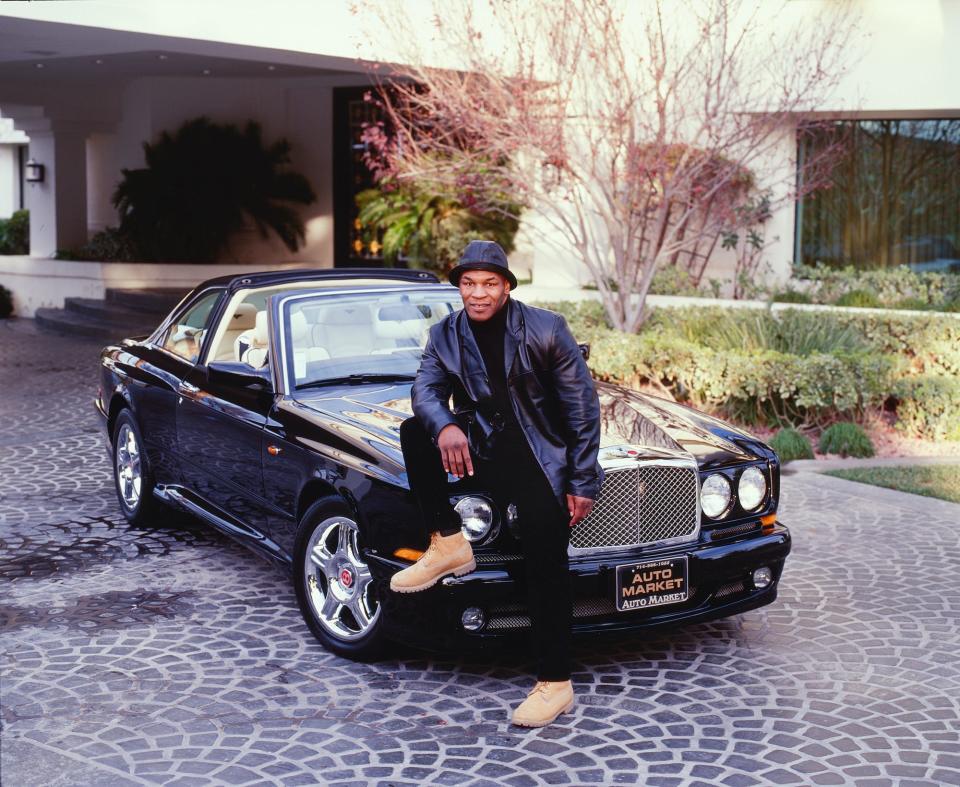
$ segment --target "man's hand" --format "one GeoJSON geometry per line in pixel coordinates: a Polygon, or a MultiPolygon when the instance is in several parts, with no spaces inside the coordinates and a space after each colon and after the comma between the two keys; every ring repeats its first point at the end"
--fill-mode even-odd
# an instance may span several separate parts
{"type": "Polygon", "coordinates": [[[568,509],[571,519],[568,525],[572,528],[587,517],[594,506],[595,502],[593,499],[577,496],[567,493],[566,497],[568,509]]]}
{"type": "Polygon", "coordinates": [[[473,467],[467,437],[457,424],[449,424],[441,430],[438,436],[437,444],[441,454],[444,470],[460,478],[467,474],[473,476],[473,467]]]}

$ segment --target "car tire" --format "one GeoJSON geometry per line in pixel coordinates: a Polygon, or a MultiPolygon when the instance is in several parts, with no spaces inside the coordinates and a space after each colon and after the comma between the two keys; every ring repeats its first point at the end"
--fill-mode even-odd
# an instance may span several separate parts
{"type": "Polygon", "coordinates": [[[146,526],[156,521],[156,516],[162,512],[163,505],[153,497],[154,481],[147,457],[144,443],[135,419],[131,411],[125,408],[118,415],[114,424],[111,442],[115,488],[121,509],[128,522],[141,527],[146,526]]]}
{"type": "Polygon", "coordinates": [[[310,506],[301,518],[295,543],[293,573],[296,594],[301,613],[310,630],[326,649],[341,656],[360,661],[372,660],[383,652],[385,642],[382,611],[369,568],[362,559],[359,546],[359,530],[354,513],[342,498],[331,496],[317,501],[310,506]]]}

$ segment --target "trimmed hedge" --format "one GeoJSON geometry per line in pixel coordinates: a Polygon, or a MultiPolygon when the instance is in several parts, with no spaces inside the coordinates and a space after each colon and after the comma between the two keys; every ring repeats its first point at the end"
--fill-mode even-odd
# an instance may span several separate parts
{"type": "MultiPolygon", "coordinates": [[[[852,327],[879,353],[899,355],[905,362],[904,375],[932,374],[954,376],[960,375],[960,320],[939,316],[935,314],[909,315],[888,315],[877,313],[837,313],[830,315],[841,324],[852,327]]],[[[821,311],[815,319],[822,320],[827,318],[821,311]]]]}
{"type": "Polygon", "coordinates": [[[747,424],[827,426],[837,420],[860,420],[867,411],[879,409],[888,403],[898,404],[899,430],[931,439],[960,439],[960,321],[935,315],[894,315],[786,310],[774,314],[756,310],[733,310],[720,307],[690,307],[656,310],[639,335],[611,331],[600,302],[539,304],[564,314],[578,340],[592,343],[590,366],[595,378],[633,387],[650,382],[664,387],[677,399],[747,424]]]}
{"type": "Polygon", "coordinates": [[[838,306],[870,308],[878,308],[882,305],[878,297],[872,292],[865,290],[851,290],[838,297],[833,303],[838,306]]]}
{"type": "Polygon", "coordinates": [[[960,440],[960,380],[954,377],[932,376],[927,375],[906,378],[896,381],[894,393],[898,401],[896,429],[910,436],[931,440],[960,440]]]}
{"type": "Polygon", "coordinates": [[[863,351],[836,355],[817,351],[805,356],[771,350],[712,348],[676,335],[676,326],[695,317],[710,319],[709,311],[729,312],[716,307],[661,310],[641,334],[633,335],[607,329],[600,304],[541,304],[565,315],[579,341],[589,341],[592,347],[590,365],[596,378],[631,386],[650,381],[666,387],[679,400],[748,424],[804,423],[824,425],[843,417],[861,417],[866,409],[880,407],[891,388],[894,359],[863,351]]]}
{"type": "Polygon", "coordinates": [[[807,291],[816,303],[833,303],[846,294],[856,291],[865,291],[875,298],[879,306],[894,307],[907,299],[945,310],[956,308],[954,304],[960,299],[960,275],[954,273],[928,272],[914,272],[906,265],[870,270],[859,270],[849,265],[841,270],[819,264],[815,266],[793,265],[793,275],[796,279],[807,282],[807,291]]]}

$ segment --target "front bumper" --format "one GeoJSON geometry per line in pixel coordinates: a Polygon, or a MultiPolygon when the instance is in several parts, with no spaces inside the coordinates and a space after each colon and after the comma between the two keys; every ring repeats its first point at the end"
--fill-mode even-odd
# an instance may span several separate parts
{"type": "MultiPolygon", "coordinates": [[[[571,558],[570,567],[573,601],[573,635],[611,633],[709,620],[740,613],[774,602],[783,566],[792,544],[789,529],[778,523],[771,530],[717,543],[701,541],[651,550],[612,553],[586,558],[571,558]],[[655,608],[617,612],[614,606],[616,565],[684,556],[688,556],[690,595],[686,601],[655,608]],[[754,588],[751,573],[760,566],[769,566],[775,580],[765,589],[754,588]]],[[[431,589],[413,594],[399,594],[389,591],[389,577],[410,563],[377,555],[367,556],[378,589],[386,634],[395,640],[430,649],[475,649],[503,643],[529,632],[530,620],[524,602],[526,596],[522,573],[523,562],[478,563],[476,571],[462,577],[447,576],[431,589]],[[461,614],[466,607],[481,607],[487,616],[487,625],[478,632],[468,632],[461,627],[461,614]]]]}

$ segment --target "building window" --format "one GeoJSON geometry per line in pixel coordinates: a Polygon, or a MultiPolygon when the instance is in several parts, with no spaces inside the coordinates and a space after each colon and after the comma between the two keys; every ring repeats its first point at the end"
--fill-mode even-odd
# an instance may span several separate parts
{"type": "Polygon", "coordinates": [[[365,145],[362,140],[364,124],[381,120],[381,110],[377,104],[364,99],[371,87],[335,89],[334,94],[334,145],[335,159],[334,182],[334,225],[335,267],[383,266],[381,233],[360,226],[355,198],[358,193],[375,185],[374,177],[364,162],[365,145]]]}
{"type": "Polygon", "coordinates": [[[818,262],[834,267],[850,265],[863,269],[880,268],[904,264],[916,271],[960,271],[960,119],[842,120],[804,139],[799,148],[800,160],[839,143],[839,157],[830,174],[828,186],[814,192],[798,203],[795,258],[809,265],[818,262]]]}

